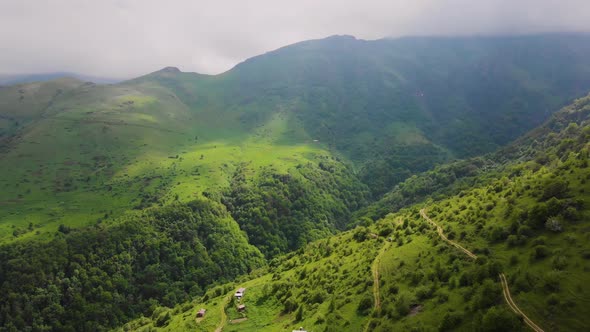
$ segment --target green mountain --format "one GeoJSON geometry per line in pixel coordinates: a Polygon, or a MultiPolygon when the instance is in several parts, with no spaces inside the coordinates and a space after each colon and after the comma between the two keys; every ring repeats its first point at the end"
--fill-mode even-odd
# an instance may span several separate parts
{"type": "MultiPolygon", "coordinates": [[[[317,324],[303,312],[325,313],[318,323],[323,328],[336,318],[349,331],[366,326],[371,305],[357,311],[358,297],[371,290],[370,268],[382,242],[365,240],[362,234],[397,234],[393,242],[422,241],[425,250],[434,248],[450,261],[453,256],[431,241],[427,225],[420,221],[417,204],[434,199],[427,212],[434,220],[464,203],[455,215],[467,221],[477,214],[478,225],[449,223],[457,235],[465,225],[466,246],[487,244],[489,232],[503,235],[507,221],[532,230],[507,235],[526,255],[534,245],[521,239],[537,237],[542,231],[528,219],[569,218],[571,212],[583,220],[585,205],[561,200],[586,199],[577,181],[583,169],[572,161],[571,185],[546,184],[558,192],[557,202],[537,196],[552,173],[554,164],[568,163],[562,152],[584,157],[585,99],[577,102],[570,113],[562,111],[547,124],[510,145],[511,141],[540,124],[564,104],[590,90],[590,35],[544,35],[523,37],[419,38],[367,41],[341,36],[299,43],[245,61],[226,73],[214,76],[186,73],[171,67],[119,84],[99,85],[70,78],[0,87],[0,330],[106,330],[145,315],[135,327],[150,325],[179,329],[192,320],[193,303],[171,311],[166,308],[193,299],[217,308],[226,304],[221,295],[230,292],[234,278],[250,273],[270,280],[296,274],[312,290],[323,284],[309,278],[328,279],[325,268],[332,265],[312,249],[340,231],[359,225],[363,226],[329,241],[338,241],[339,257],[348,268],[339,271],[341,284],[309,300],[303,289],[292,288],[293,303],[281,309],[287,297],[259,299],[264,318],[250,320],[253,329],[268,325],[270,330],[290,327],[298,315],[305,324],[317,324]],[[341,311],[322,309],[338,289],[350,299],[341,311]],[[499,211],[509,190],[514,197],[515,212],[502,219],[489,211],[499,211]],[[481,188],[497,204],[479,214],[480,197],[481,188]],[[522,198],[511,189],[512,177],[522,178],[522,198]],[[551,212],[529,211],[531,206],[544,205],[551,212]],[[320,270],[301,273],[297,267],[309,265],[320,270]],[[365,287],[347,274],[367,279],[365,287]],[[579,126],[565,130],[571,121],[579,126]],[[391,220],[408,220],[399,226],[391,220]]],[[[382,274],[407,292],[407,302],[414,302],[415,285],[401,286],[413,279],[386,269],[382,274]]],[[[462,313],[485,317],[487,308],[453,298],[462,313]]],[[[412,265],[406,257],[407,269],[422,270],[424,251],[412,265]]],[[[515,249],[494,241],[490,246],[511,255],[515,249]]],[[[483,266],[506,263],[492,252],[483,266]]],[[[570,274],[578,276],[584,268],[584,261],[575,261],[570,274]]],[[[381,317],[395,317],[393,312],[381,315],[377,309],[375,324],[386,326],[381,317]]],[[[476,289],[490,274],[462,286],[476,289]]],[[[450,294],[461,287],[440,278],[450,294]]],[[[458,325],[466,329],[479,322],[461,318],[458,325]]],[[[413,252],[388,251],[383,253],[412,257],[413,252]]],[[[474,264],[463,262],[455,270],[465,272],[474,264]]],[[[222,320],[220,309],[218,321],[201,326],[212,330],[222,320]]],[[[506,267],[505,273],[512,279],[515,271],[506,267]]],[[[422,324],[439,324],[434,317],[422,324]]],[[[562,234],[576,230],[568,226],[562,234]]]]}
{"type": "MultiPolygon", "coordinates": [[[[542,36],[471,38],[409,38],[365,41],[343,36],[299,43],[247,60],[224,74],[212,76],[181,72],[171,67],[137,79],[113,85],[96,85],[68,79],[0,88],[1,168],[5,171],[0,179],[1,225],[2,242],[13,240],[14,226],[24,230],[32,223],[35,231],[18,237],[50,237],[59,225],[84,226],[108,216],[117,216],[133,207],[141,208],[155,204],[167,204],[176,200],[187,202],[207,191],[219,191],[227,187],[236,168],[243,162],[250,163],[250,168],[273,167],[280,174],[300,164],[315,163],[324,156],[335,156],[350,166],[376,197],[411,175],[453,158],[476,155],[491,151],[541,123],[555,108],[590,89],[590,44],[588,35],[546,35],[542,36]]],[[[344,221],[331,219],[328,223],[332,229],[344,221]]]]}
{"type": "Polygon", "coordinates": [[[587,286],[590,252],[588,225],[590,195],[588,189],[588,158],[590,151],[590,95],[561,110],[541,127],[529,133],[508,149],[497,153],[507,158],[503,166],[478,178],[471,187],[457,194],[434,199],[430,194],[418,204],[408,206],[373,223],[369,219],[364,225],[332,237],[314,242],[297,251],[272,260],[268,266],[232,282],[210,289],[203,296],[172,308],[159,307],[151,314],[124,325],[120,331],[176,331],[183,330],[212,331],[221,328],[225,331],[278,331],[293,330],[301,326],[310,331],[396,331],[400,330],[435,331],[523,331],[528,329],[526,320],[539,331],[582,331],[590,322],[586,314],[590,291],[587,286]],[[238,287],[246,288],[243,299],[237,301],[233,295],[238,287]],[[205,318],[195,320],[195,314],[201,308],[208,310],[205,318]],[[512,311],[508,297],[522,314],[512,311]],[[510,295],[504,295],[502,275],[510,295]],[[246,306],[245,312],[236,310],[239,303],[246,306]],[[532,152],[536,158],[520,158],[532,152]]]}

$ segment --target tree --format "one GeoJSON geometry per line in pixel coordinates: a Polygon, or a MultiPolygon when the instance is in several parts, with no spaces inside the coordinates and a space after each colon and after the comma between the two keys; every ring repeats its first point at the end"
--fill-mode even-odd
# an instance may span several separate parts
{"type": "Polygon", "coordinates": [[[369,294],[365,294],[361,300],[360,301],[357,308],[357,312],[362,315],[367,315],[372,307],[373,307],[373,299],[369,294]]]}
{"type": "Polygon", "coordinates": [[[555,217],[549,217],[545,224],[545,228],[553,232],[561,232],[563,229],[560,222],[559,218],[555,217]]]}
{"type": "Polygon", "coordinates": [[[302,305],[299,305],[299,307],[296,313],[296,315],[295,320],[297,321],[301,321],[303,318],[303,309],[302,305]]]}
{"type": "Polygon", "coordinates": [[[521,322],[517,316],[504,307],[491,307],[486,313],[483,318],[481,327],[483,332],[498,332],[519,331],[521,326],[521,322]]]}

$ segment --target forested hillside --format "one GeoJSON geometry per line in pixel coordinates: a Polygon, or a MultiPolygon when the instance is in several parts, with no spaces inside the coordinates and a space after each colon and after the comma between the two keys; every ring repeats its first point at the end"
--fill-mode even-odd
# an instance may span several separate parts
{"type": "MultiPolygon", "coordinates": [[[[546,164],[549,158],[554,157],[549,153],[562,153],[568,151],[568,147],[573,144],[572,137],[563,137],[564,132],[574,134],[579,130],[580,126],[584,126],[590,112],[587,106],[588,102],[588,96],[577,100],[553,115],[549,120],[520,138],[495,152],[485,155],[453,162],[438,166],[432,170],[413,176],[396,186],[378,201],[355,212],[355,220],[359,220],[361,216],[370,217],[375,220],[406,206],[423,201],[428,198],[440,199],[475,186],[481,186],[489,183],[515,165],[527,162],[534,161],[540,164],[546,164]]],[[[577,144],[584,144],[584,136],[580,136],[577,144]]]]}
{"type": "Polygon", "coordinates": [[[515,37],[408,38],[365,41],[342,35],[294,44],[248,60],[220,75],[185,74],[172,66],[119,84],[102,85],[66,78],[0,88],[0,331],[40,330],[59,331],[104,330],[126,326],[130,329],[154,328],[211,330],[241,316],[226,297],[242,280],[252,287],[247,323],[226,329],[283,330],[302,324],[323,329],[371,330],[406,329],[410,326],[439,327],[446,311],[454,312],[446,323],[467,331],[488,321],[511,321],[497,294],[497,272],[503,271],[522,294],[513,295],[535,321],[549,329],[582,327],[586,322],[583,315],[567,318],[565,312],[582,313],[586,264],[588,124],[589,97],[581,98],[527,135],[562,106],[590,90],[590,35],[571,34],[515,37]],[[473,263],[452,250],[418,213],[422,207],[449,235],[481,256],[473,263]],[[194,310],[197,304],[213,309],[202,325],[195,325],[194,310]]]}
{"type": "Polygon", "coordinates": [[[590,89],[590,43],[587,34],[513,37],[459,38],[409,38],[366,41],[340,36],[294,44],[245,61],[226,73],[212,76],[181,72],[173,66],[130,81],[112,85],[99,85],[68,79],[0,88],[0,167],[5,171],[0,179],[1,241],[30,238],[49,238],[61,223],[80,228],[102,218],[119,216],[131,207],[140,208],[178,201],[187,202],[207,192],[225,190],[239,164],[250,162],[252,171],[273,166],[281,173],[300,164],[317,163],[317,156],[327,155],[336,156],[351,166],[376,198],[413,174],[425,171],[452,158],[470,156],[491,151],[539,124],[561,105],[590,89]],[[35,232],[25,232],[31,223],[35,232]]]}
{"type": "Polygon", "coordinates": [[[232,278],[264,265],[263,257],[257,249],[251,245],[223,206],[206,201],[196,201],[186,204],[176,204],[163,208],[153,208],[126,218],[115,225],[98,224],[81,230],[61,226],[54,239],[46,243],[29,241],[0,247],[0,325],[4,331],[43,330],[63,331],[104,330],[121,324],[137,315],[150,313],[160,305],[171,306],[198,296],[213,283],[232,278]]]}
{"type": "Polygon", "coordinates": [[[503,292],[508,291],[510,299],[532,324],[546,331],[583,331],[590,323],[586,314],[590,291],[587,286],[590,252],[588,221],[590,217],[590,200],[588,162],[590,151],[590,95],[561,110],[547,124],[532,132],[514,145],[515,153],[501,152],[506,157],[533,154],[535,158],[513,159],[487,176],[483,170],[470,186],[453,195],[432,196],[422,203],[406,207],[374,222],[366,219],[364,225],[330,238],[309,244],[305,248],[273,260],[268,267],[231,283],[209,290],[204,296],[170,309],[157,312],[124,325],[121,330],[155,331],[182,330],[212,331],[220,327],[225,331],[284,331],[301,327],[315,331],[387,331],[408,330],[469,331],[523,331],[528,329],[522,315],[512,311],[503,292]],[[239,287],[246,287],[246,293],[241,301],[234,300],[233,292],[239,287]],[[195,313],[200,307],[209,310],[204,319],[195,321],[195,313]],[[243,313],[236,310],[238,303],[247,306],[243,313]]]}

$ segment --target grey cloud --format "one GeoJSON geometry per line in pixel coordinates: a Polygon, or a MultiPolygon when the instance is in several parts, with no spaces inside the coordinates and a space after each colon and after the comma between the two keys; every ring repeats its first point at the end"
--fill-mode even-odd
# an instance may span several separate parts
{"type": "Polygon", "coordinates": [[[519,34],[554,31],[590,31],[590,1],[584,0],[477,0],[380,0],[351,1],[343,0],[301,0],[297,1],[267,0],[233,1],[169,0],[165,1],[147,0],[2,0],[0,4],[0,73],[30,73],[68,71],[106,77],[134,77],[168,65],[179,66],[182,70],[206,73],[217,73],[227,70],[244,59],[294,42],[337,34],[349,34],[365,39],[414,35],[452,35],[519,34]]]}

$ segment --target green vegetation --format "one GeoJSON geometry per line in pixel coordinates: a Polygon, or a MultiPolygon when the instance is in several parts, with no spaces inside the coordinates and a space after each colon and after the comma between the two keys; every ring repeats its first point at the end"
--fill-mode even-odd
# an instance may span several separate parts
{"type": "Polygon", "coordinates": [[[258,247],[269,257],[297,249],[313,240],[325,237],[338,229],[342,229],[349,220],[351,212],[365,205],[368,192],[362,184],[341,163],[325,158],[316,166],[311,164],[299,165],[286,174],[277,174],[268,169],[264,169],[256,174],[256,179],[247,179],[248,169],[244,166],[239,167],[232,178],[228,191],[224,195],[222,200],[244,231],[248,234],[250,242],[258,247]]]}
{"type": "Polygon", "coordinates": [[[556,113],[548,122],[508,145],[510,141],[541,123],[557,107],[590,89],[590,49],[587,35],[566,35],[499,38],[412,38],[366,42],[343,36],[300,43],[251,59],[218,76],[183,73],[172,67],[116,85],[98,85],[66,79],[0,88],[0,296],[0,331],[167,330],[281,331],[301,326],[320,331],[463,330],[522,330],[525,325],[505,304],[497,274],[505,273],[514,300],[533,321],[548,330],[581,330],[589,324],[583,308],[590,297],[587,276],[590,251],[586,221],[590,217],[588,179],[590,97],[585,97],[556,113]],[[436,229],[418,214],[423,207],[449,238],[478,255],[474,261],[442,239],[436,229]],[[240,303],[232,296],[238,286],[248,290],[240,303]],[[206,316],[197,321],[195,315],[200,308],[208,309],[206,316]]]}
{"type": "MultiPolygon", "coordinates": [[[[398,330],[523,331],[527,329],[520,317],[511,312],[503,297],[498,274],[505,273],[514,300],[526,315],[545,330],[580,330],[589,324],[585,310],[590,294],[587,275],[590,247],[587,236],[590,196],[587,185],[588,156],[590,152],[590,95],[561,110],[545,125],[514,146],[525,155],[531,153],[542,158],[514,160],[494,169],[471,187],[453,195],[404,208],[374,222],[369,219],[358,222],[365,225],[327,239],[316,241],[297,251],[271,260],[268,267],[226,286],[226,292],[202,296],[200,304],[213,306],[240,286],[249,288],[243,301],[247,306],[246,320],[238,323],[227,322],[224,331],[284,331],[300,326],[319,331],[348,330],[392,331],[398,330]],[[430,217],[440,225],[449,239],[456,241],[479,256],[474,260],[441,239],[432,225],[422,218],[418,212],[425,205],[430,217]],[[379,284],[379,307],[373,293],[375,282],[379,284]],[[371,267],[376,263],[379,271],[377,281],[371,267]]],[[[187,329],[214,330],[193,322],[196,307],[181,305],[170,310],[183,312],[172,316],[170,325],[162,330],[187,329]]],[[[143,319],[122,327],[146,331],[156,327],[151,319],[143,319]]]]}
{"type": "Polygon", "coordinates": [[[162,318],[156,312],[162,311],[159,305],[171,306],[202,294],[209,285],[249,272],[264,264],[261,253],[249,244],[246,238],[222,206],[205,201],[195,201],[186,205],[178,204],[148,210],[112,226],[98,225],[80,230],[72,230],[63,226],[53,240],[46,243],[24,242],[0,248],[1,294],[0,325],[7,330],[23,330],[30,326],[33,330],[45,330],[50,327],[54,330],[73,331],[103,329],[121,324],[140,313],[154,313],[157,325],[163,325],[162,318]]]}

